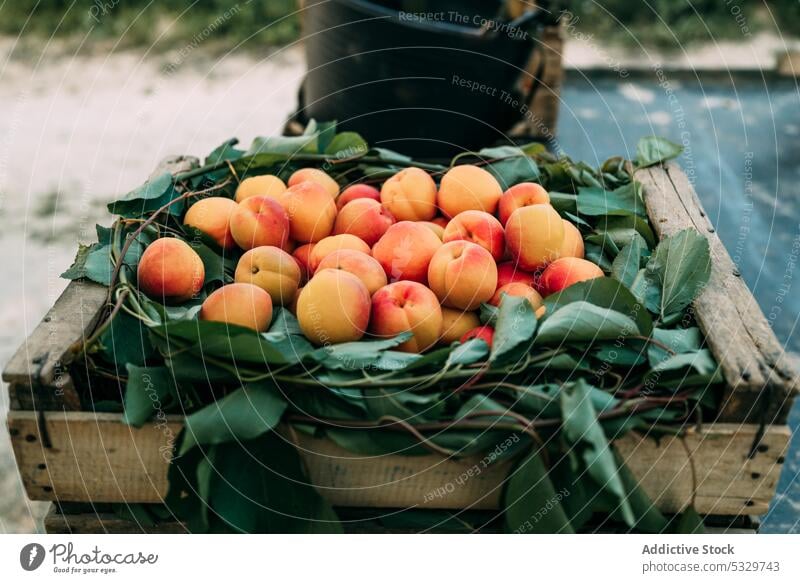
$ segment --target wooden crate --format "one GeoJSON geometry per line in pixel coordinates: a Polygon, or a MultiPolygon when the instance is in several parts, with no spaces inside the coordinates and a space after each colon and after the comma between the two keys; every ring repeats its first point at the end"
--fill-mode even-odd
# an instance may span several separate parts
{"type": "MultiPolygon", "coordinates": [[[[711,283],[693,305],[695,316],[720,367],[727,386],[718,419],[703,426],[690,428],[684,440],[672,438],[653,439],[633,432],[614,443],[645,490],[665,513],[680,512],[695,494],[697,510],[702,514],[737,516],[765,513],[774,493],[791,435],[785,420],[797,387],[797,375],[710,223],[686,177],[675,164],[638,171],[636,178],[643,184],[648,216],[659,238],[691,227],[709,239],[713,259],[711,283]]],[[[9,384],[11,407],[7,422],[20,473],[31,500],[104,503],[161,502],[168,486],[166,476],[172,445],[183,424],[179,416],[136,429],[120,423],[120,415],[79,411],[80,399],[67,368],[106,301],[106,288],[87,282],[72,282],[7,366],[2,376],[9,384]]],[[[434,455],[419,457],[388,456],[368,457],[352,454],[327,441],[297,435],[312,482],[335,506],[498,509],[501,486],[510,468],[502,463],[484,469],[477,459],[448,460],[434,455]],[[436,496],[437,489],[448,489],[458,484],[447,496],[436,496]]],[[[168,169],[181,172],[194,160],[180,157],[167,160],[168,169]]]]}

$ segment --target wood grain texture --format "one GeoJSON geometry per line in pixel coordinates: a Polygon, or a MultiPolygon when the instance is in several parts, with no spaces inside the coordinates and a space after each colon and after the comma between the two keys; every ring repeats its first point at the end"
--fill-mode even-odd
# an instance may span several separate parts
{"type": "MultiPolygon", "coordinates": [[[[94,328],[102,313],[107,297],[107,288],[93,282],[80,280],[70,282],[56,302],[3,369],[2,379],[9,384],[11,408],[26,410],[79,410],[81,406],[80,398],[68,369],[78,349],[94,328]]],[[[162,160],[152,173],[151,178],[166,172],[175,174],[189,170],[200,164],[196,157],[170,156],[162,160]]]]}
{"type": "Polygon", "coordinates": [[[798,388],[798,373],[773,331],[705,213],[692,185],[677,165],[669,164],[664,167],[653,167],[637,171],[634,178],[643,184],[644,201],[650,221],[659,239],[687,228],[695,229],[709,241],[712,261],[711,279],[705,290],[693,303],[694,316],[705,337],[709,348],[719,364],[727,385],[717,420],[725,422],[784,424],[798,388]]]}
{"type": "MultiPolygon", "coordinates": [[[[168,418],[161,424],[149,424],[137,430],[121,423],[119,415],[72,412],[44,413],[40,421],[35,412],[11,411],[8,420],[13,446],[23,481],[30,499],[82,502],[160,502],[167,491],[167,471],[170,447],[182,427],[180,418],[168,418]]],[[[737,515],[765,513],[774,492],[791,432],[785,426],[767,427],[758,454],[750,460],[748,453],[758,427],[716,423],[699,431],[691,428],[684,440],[672,437],[658,441],[633,434],[616,441],[618,449],[645,490],[665,513],[680,512],[691,500],[696,483],[696,507],[702,514],[737,515]]],[[[480,456],[462,460],[446,460],[438,456],[358,456],[329,442],[300,434],[296,436],[313,484],[336,506],[406,508],[410,507],[494,509],[499,507],[501,486],[510,468],[504,464],[485,467],[480,456]]]]}
{"type": "Polygon", "coordinates": [[[106,300],[107,288],[89,281],[72,281],[5,367],[3,371],[3,380],[10,384],[10,393],[13,406],[25,409],[37,408],[50,410],[61,409],[75,410],[80,409],[80,400],[68,369],[74,357],[74,348],[82,342],[94,327],[106,300]]]}

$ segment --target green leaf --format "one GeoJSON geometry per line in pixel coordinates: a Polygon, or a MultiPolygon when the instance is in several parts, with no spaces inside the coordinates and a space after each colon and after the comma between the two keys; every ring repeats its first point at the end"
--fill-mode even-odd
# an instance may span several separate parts
{"type": "Polygon", "coordinates": [[[209,488],[211,531],[221,532],[264,533],[341,533],[341,525],[331,506],[317,493],[304,472],[299,454],[295,446],[270,430],[257,438],[246,442],[231,442],[215,446],[215,462],[209,488]]]}
{"type": "MultiPolygon", "coordinates": [[[[652,335],[653,339],[664,345],[676,354],[682,354],[694,352],[700,350],[703,339],[700,330],[695,326],[690,328],[678,329],[670,330],[659,328],[654,329],[652,335]]],[[[672,355],[658,344],[650,343],[647,350],[650,366],[653,367],[669,359],[672,355]]]]}
{"type": "Polygon", "coordinates": [[[624,314],[583,301],[576,301],[568,304],[546,317],[540,325],[536,339],[536,343],[542,345],[553,344],[558,345],[576,342],[592,342],[602,340],[611,340],[628,336],[641,334],[635,321],[624,314]]]}
{"type": "Polygon", "coordinates": [[[268,384],[255,384],[242,387],[185,418],[186,435],[181,446],[181,456],[197,445],[221,444],[230,441],[250,440],[275,427],[280,420],[287,406],[286,402],[274,387],[268,384]]]}
{"type": "Polygon", "coordinates": [[[623,283],[627,287],[631,287],[641,267],[641,263],[648,249],[647,245],[643,238],[637,232],[630,243],[623,247],[612,263],[611,272],[612,277],[623,283]]]}
{"type": "Polygon", "coordinates": [[[465,343],[456,345],[452,350],[447,360],[447,368],[460,365],[469,365],[484,360],[489,352],[489,348],[486,342],[481,339],[474,338],[469,340],[465,343]]]}
{"type": "Polygon", "coordinates": [[[565,533],[574,534],[574,530],[561,504],[564,493],[556,491],[538,452],[534,451],[514,468],[506,482],[502,498],[502,504],[507,531],[518,534],[527,534],[540,533],[544,534],[565,533]]]}
{"type": "Polygon", "coordinates": [[[172,373],[167,367],[141,367],[128,363],[126,367],[128,375],[125,392],[123,423],[139,427],[155,415],[164,415],[167,408],[176,400],[177,392],[172,373]]]}
{"type": "Polygon", "coordinates": [[[689,506],[681,513],[674,527],[674,534],[705,534],[705,526],[702,518],[697,512],[693,506],[689,506]]]}
{"type": "Polygon", "coordinates": [[[445,403],[441,393],[416,393],[408,389],[397,389],[388,387],[363,388],[363,397],[370,418],[377,419],[386,416],[393,416],[412,423],[421,421],[438,419],[444,408],[445,403]]]}
{"type": "MultiPolygon", "coordinates": [[[[149,180],[139,187],[128,193],[121,198],[108,204],[109,212],[126,217],[137,217],[156,210],[174,198],[178,194],[174,187],[173,174],[165,172],[149,180]]],[[[182,210],[181,205],[177,203],[170,208],[170,214],[179,214],[182,210]]]]}
{"type": "Polygon", "coordinates": [[[585,216],[626,215],[632,214],[642,216],[646,216],[645,208],[640,193],[641,186],[634,181],[611,191],[606,190],[601,187],[582,187],[578,189],[577,206],[578,213],[585,216]]]}
{"type": "Polygon", "coordinates": [[[504,295],[498,312],[492,347],[489,362],[495,362],[511,354],[516,350],[521,349],[528,344],[537,329],[537,319],[531,303],[525,298],[514,296],[504,295]]]}
{"type": "Polygon", "coordinates": [[[651,166],[674,158],[680,155],[683,151],[683,147],[663,138],[655,136],[649,136],[640,139],[637,145],[637,149],[636,162],[638,167],[642,168],[651,166]]]}
{"type": "Polygon", "coordinates": [[[324,151],[326,155],[339,159],[348,158],[364,155],[368,152],[369,148],[367,143],[358,133],[352,132],[343,132],[336,135],[328,145],[324,151]]]}
{"type": "Polygon", "coordinates": [[[247,157],[254,156],[261,154],[268,154],[272,155],[277,154],[288,156],[290,160],[292,155],[307,154],[315,154],[319,153],[318,140],[318,134],[314,134],[298,136],[280,136],[258,137],[255,138],[246,153],[246,157],[238,160],[240,163],[247,157]]]}
{"type": "Polygon", "coordinates": [[[180,320],[168,322],[150,329],[160,339],[159,344],[168,357],[172,351],[189,349],[204,358],[215,357],[230,362],[265,364],[296,364],[316,349],[303,337],[276,332],[258,333],[251,329],[220,322],[197,320],[180,320]],[[182,345],[188,345],[185,349],[182,345]]]}
{"type": "Polygon", "coordinates": [[[665,325],[673,324],[683,316],[683,311],[700,293],[709,281],[711,272],[711,264],[709,244],[707,239],[692,229],[687,229],[664,239],[657,246],[645,268],[644,279],[646,307],[652,312],[660,316],[665,325]]]}
{"type": "Polygon", "coordinates": [[[537,163],[520,148],[509,146],[482,149],[477,155],[486,160],[498,160],[487,164],[484,168],[495,177],[504,191],[516,184],[523,182],[539,182],[540,172],[537,163]]]}
{"type": "Polygon", "coordinates": [[[155,351],[149,339],[148,329],[142,322],[125,312],[118,312],[107,329],[100,335],[99,342],[102,356],[110,363],[116,364],[121,374],[127,364],[133,364],[139,366],[145,366],[148,360],[155,356],[155,351]]]}
{"type": "Polygon", "coordinates": [[[246,153],[242,150],[236,149],[235,146],[238,142],[238,139],[232,138],[219,146],[212,151],[204,161],[204,165],[212,165],[224,161],[232,161],[240,158],[246,153]]]}
{"type": "Polygon", "coordinates": [[[655,245],[656,238],[649,223],[645,218],[634,215],[626,215],[624,216],[609,216],[601,217],[595,228],[596,232],[614,243],[615,246],[620,249],[630,243],[635,237],[637,233],[644,238],[649,248],[655,245]]]}
{"type": "Polygon", "coordinates": [[[552,314],[567,304],[579,301],[585,301],[600,307],[616,311],[635,321],[639,330],[644,335],[649,335],[653,326],[650,314],[631,292],[620,282],[612,278],[596,278],[591,280],[580,282],[569,287],[556,294],[552,294],[545,299],[546,314],[552,314]]]}
{"type": "Polygon", "coordinates": [[[614,496],[626,523],[632,525],[635,520],[612,450],[604,432],[597,419],[597,414],[590,397],[590,386],[582,379],[564,388],[560,393],[564,433],[565,439],[580,451],[588,472],[600,487],[614,496]]]}
{"type": "Polygon", "coordinates": [[[342,343],[325,346],[311,353],[308,357],[329,369],[352,370],[361,370],[373,364],[380,359],[383,351],[396,347],[405,342],[413,335],[409,332],[404,332],[390,339],[374,340],[366,340],[342,343]]]}

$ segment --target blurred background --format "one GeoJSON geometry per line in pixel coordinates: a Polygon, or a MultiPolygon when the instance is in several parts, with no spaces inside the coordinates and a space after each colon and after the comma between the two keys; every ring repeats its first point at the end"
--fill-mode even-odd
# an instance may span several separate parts
{"type": "MultiPolygon", "coordinates": [[[[202,156],[233,135],[247,143],[255,136],[298,130],[309,113],[297,105],[320,105],[301,92],[308,59],[325,64],[337,49],[353,56],[378,24],[366,23],[355,29],[342,27],[331,37],[323,18],[303,29],[300,22],[322,6],[333,21],[347,8],[369,4],[360,0],[307,1],[304,10],[293,0],[214,0],[187,2],[172,0],[27,0],[0,3],[0,257],[0,363],[6,362],[66,286],[59,274],[70,264],[77,244],[92,241],[95,223],[108,223],[104,203],[140,184],[161,158],[172,153],[202,156]]],[[[520,28],[540,59],[522,64],[536,76],[550,75],[537,94],[546,113],[532,118],[515,106],[523,125],[516,138],[500,126],[491,142],[538,136],[556,150],[596,166],[612,155],[632,156],[640,136],[657,133],[685,146],[680,161],[730,253],[778,335],[791,352],[800,352],[800,336],[794,333],[800,311],[800,283],[794,281],[800,248],[800,98],[796,74],[800,69],[800,4],[795,0],[656,0],[639,3],[622,0],[551,2],[546,10],[548,33],[535,22],[501,31],[507,38],[520,28]]],[[[25,500],[6,433],[0,430],[0,533],[40,530],[44,505],[25,500]]],[[[797,431],[800,411],[796,406],[790,421],[796,434],[772,509],[763,521],[763,532],[800,532],[800,450],[797,431]]],[[[466,26],[478,27],[497,18],[512,22],[531,8],[529,2],[472,1],[454,4],[485,19],[470,19],[466,26]]],[[[404,0],[381,3],[415,18],[454,26],[454,16],[435,1],[404,0]]],[[[458,125],[444,119],[427,123],[430,136],[458,125]]],[[[454,102],[482,93],[480,88],[455,94],[454,102]]],[[[9,400],[5,388],[0,395],[0,413],[4,416],[9,400]]],[[[389,56],[377,62],[376,77],[391,63],[389,56]]],[[[311,76],[306,90],[320,92],[319,80],[311,76]]],[[[532,97],[530,82],[523,74],[521,91],[532,97]]],[[[489,114],[505,106],[493,95],[489,114]]],[[[442,95],[454,92],[455,80],[439,79],[448,85],[442,95]]]]}

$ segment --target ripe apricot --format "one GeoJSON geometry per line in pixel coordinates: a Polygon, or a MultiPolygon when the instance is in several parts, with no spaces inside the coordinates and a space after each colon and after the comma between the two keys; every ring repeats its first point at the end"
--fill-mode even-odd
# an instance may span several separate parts
{"type": "Polygon", "coordinates": [[[240,203],[246,199],[255,196],[265,196],[276,199],[287,189],[286,185],[279,177],[272,175],[262,175],[245,178],[238,186],[235,193],[235,202],[240,203]]]}
{"type": "Polygon", "coordinates": [[[501,224],[506,225],[508,219],[513,212],[519,208],[536,204],[549,204],[550,200],[549,193],[540,185],[535,183],[525,182],[513,186],[504,192],[499,202],[498,210],[498,214],[501,224]]]}
{"type": "Polygon", "coordinates": [[[390,281],[409,280],[423,283],[427,281],[428,267],[432,256],[442,244],[438,237],[427,227],[418,223],[407,221],[400,221],[390,227],[372,249],[372,255],[379,261],[390,281]]]}
{"type": "Polygon", "coordinates": [[[233,200],[223,197],[209,197],[195,202],[186,212],[183,221],[184,225],[192,226],[209,236],[223,249],[231,249],[235,247],[236,243],[232,235],[230,227],[231,218],[238,207],[233,200]]]}
{"type": "Polygon", "coordinates": [[[312,182],[317,184],[323,188],[334,201],[338,197],[340,190],[338,183],[324,171],[314,168],[303,168],[293,173],[288,180],[289,189],[304,182],[312,182]]]}
{"type": "Polygon", "coordinates": [[[459,340],[463,335],[474,328],[480,326],[480,320],[478,314],[472,311],[464,311],[452,308],[442,307],[442,317],[443,315],[442,329],[439,341],[442,344],[448,345],[455,341],[459,340]]]}
{"type": "Polygon", "coordinates": [[[331,234],[336,216],[336,206],[334,200],[324,188],[315,182],[306,181],[289,187],[287,191],[282,194],[279,200],[289,218],[291,239],[301,243],[315,243],[331,234]]]}
{"type": "Polygon", "coordinates": [[[141,291],[152,298],[164,301],[182,302],[192,298],[203,288],[205,273],[201,257],[184,241],[174,238],[162,238],[156,240],[147,247],[140,258],[137,270],[138,286],[141,291]]]}
{"type": "Polygon", "coordinates": [[[302,275],[301,270],[296,260],[282,249],[272,246],[255,247],[241,256],[236,268],[234,278],[237,283],[251,283],[268,292],[274,305],[286,305],[292,301],[294,294],[300,283],[302,275]]]}
{"type": "Polygon", "coordinates": [[[540,285],[545,295],[549,295],[560,291],[574,284],[596,278],[604,277],[603,271],[596,265],[584,259],[570,257],[566,257],[557,260],[548,265],[542,273],[540,285]]]}
{"type": "Polygon", "coordinates": [[[553,260],[557,258],[563,244],[564,234],[564,226],[561,218],[551,205],[537,204],[519,208],[511,214],[506,225],[506,243],[513,258],[522,269],[529,271],[533,271],[546,265],[553,260]]]}
{"type": "Polygon", "coordinates": [[[353,274],[363,282],[371,295],[388,283],[386,275],[378,261],[364,252],[348,249],[343,249],[327,254],[320,262],[317,269],[340,269],[353,274]]]}
{"type": "Polygon", "coordinates": [[[348,203],[341,208],[335,222],[333,231],[334,235],[347,234],[354,235],[362,240],[370,247],[375,244],[391,225],[395,223],[395,217],[377,201],[367,198],[359,198],[348,203]]]}
{"type": "Polygon", "coordinates": [[[436,216],[436,184],[428,173],[418,168],[410,167],[402,170],[385,181],[382,187],[380,196],[382,204],[399,221],[428,221],[436,216]]]}
{"type": "Polygon", "coordinates": [[[476,210],[494,214],[502,193],[502,189],[492,174],[482,168],[472,165],[462,165],[451,168],[443,177],[441,181],[437,199],[438,206],[446,216],[451,218],[466,210],[476,210]]]}
{"type": "Polygon", "coordinates": [[[261,246],[269,246],[284,247],[287,243],[290,225],[289,218],[281,205],[275,199],[265,196],[255,196],[246,199],[238,205],[230,219],[230,227],[232,236],[238,246],[245,250],[261,246]]]}
{"type": "Polygon", "coordinates": [[[422,284],[411,281],[400,281],[381,288],[373,295],[370,327],[371,333],[379,337],[392,337],[409,330],[412,334],[412,338],[398,346],[397,350],[408,352],[420,353],[437,342],[442,328],[442,313],[440,305],[434,293],[422,284]]]}
{"type": "Polygon", "coordinates": [[[503,228],[499,221],[493,216],[485,212],[472,210],[459,213],[449,222],[445,230],[443,239],[445,243],[457,240],[465,240],[479,245],[490,252],[495,261],[501,261],[505,251],[505,236],[503,228]]]}
{"type": "Polygon", "coordinates": [[[492,297],[496,288],[497,280],[497,267],[490,253],[478,245],[465,241],[452,241],[443,245],[436,252],[431,259],[428,271],[428,281],[431,289],[445,306],[466,310],[474,310],[492,297]]]}
{"type": "Polygon", "coordinates": [[[247,283],[234,283],[219,288],[207,297],[203,303],[199,315],[200,320],[217,321],[249,328],[262,332],[268,329],[272,318],[272,302],[269,294],[258,286],[247,283]]]}
{"type": "Polygon", "coordinates": [[[369,324],[371,302],[367,288],[357,276],[342,270],[332,269],[322,269],[316,273],[302,290],[297,301],[297,318],[303,334],[314,344],[321,345],[360,340],[369,324]]]}

